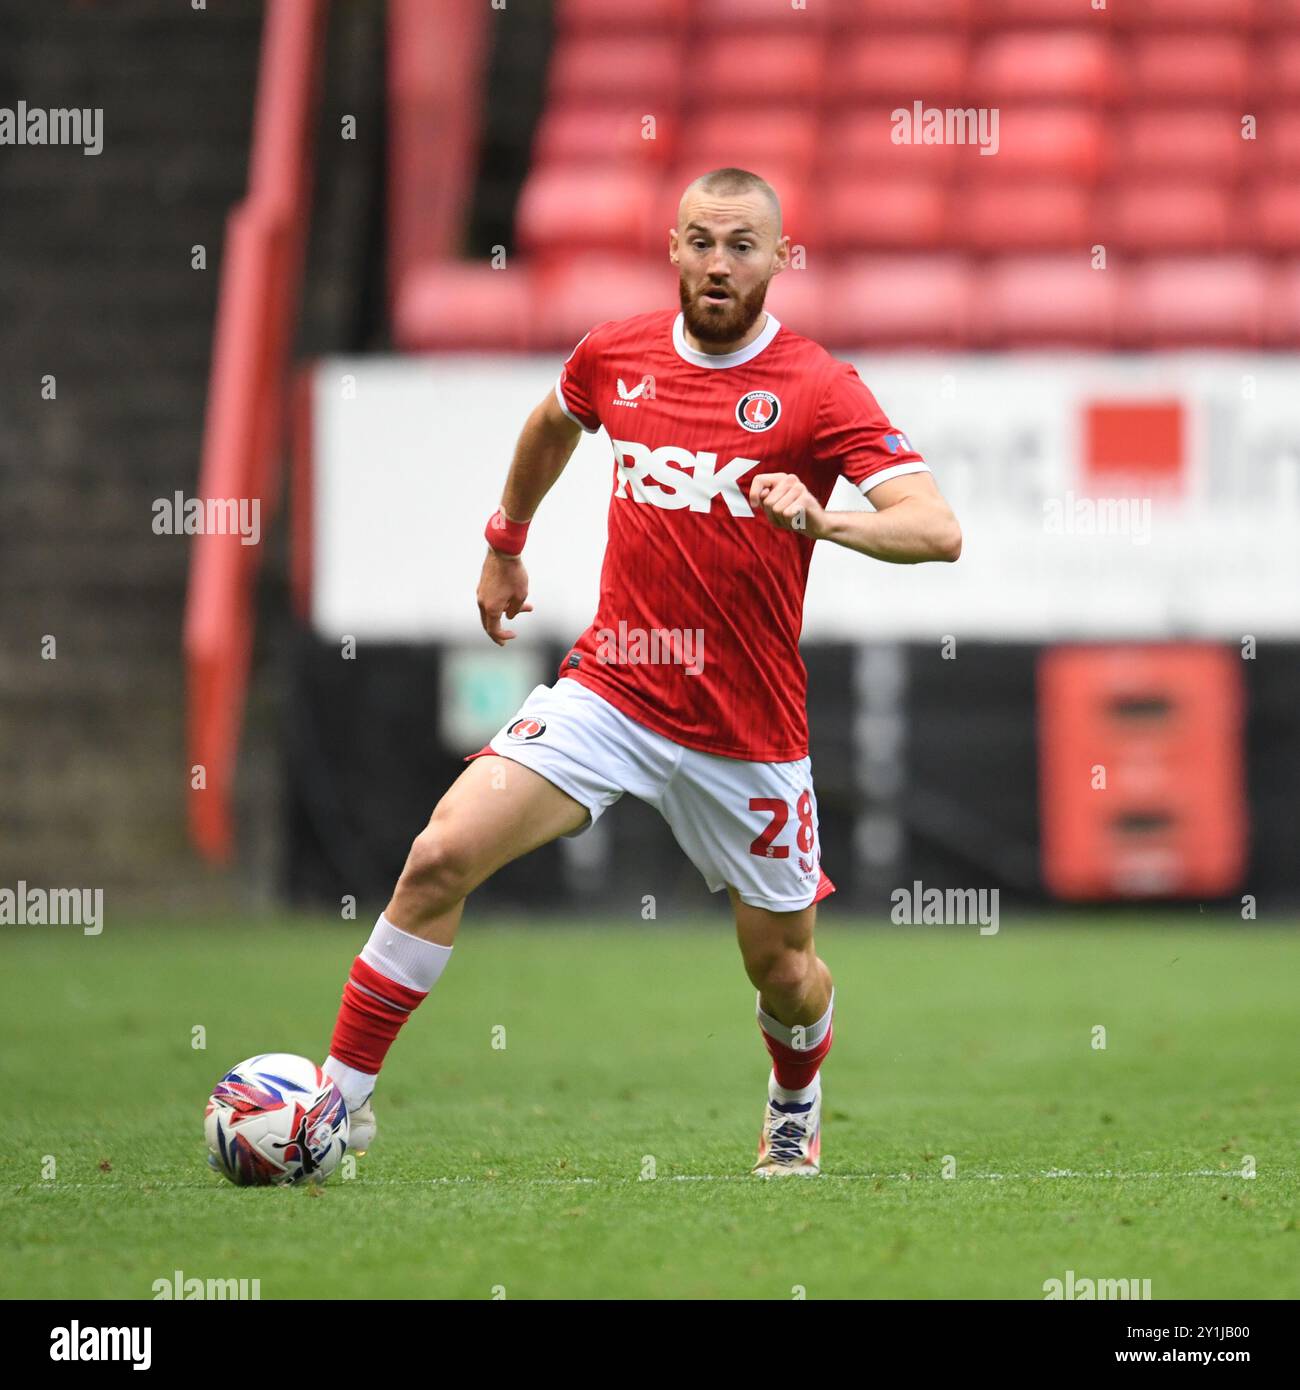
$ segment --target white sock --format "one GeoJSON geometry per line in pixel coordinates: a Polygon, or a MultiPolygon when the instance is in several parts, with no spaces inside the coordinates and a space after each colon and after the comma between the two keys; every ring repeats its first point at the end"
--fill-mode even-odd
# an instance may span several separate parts
{"type": "Polygon", "coordinates": [[[322,1065],[322,1069],[338,1086],[343,1096],[345,1104],[350,1112],[360,1108],[373,1092],[377,1076],[359,1071],[346,1065],[330,1055],[322,1065]]]}
{"type": "Polygon", "coordinates": [[[373,969],[402,986],[426,993],[430,991],[447,965],[453,948],[422,939],[398,928],[381,913],[369,939],[360,954],[363,961],[373,969]]]}
{"type": "MultiPolygon", "coordinates": [[[[760,994],[756,998],[756,1012],[760,1028],[769,1036],[788,1047],[794,1047],[794,1026],[782,1023],[762,1009],[760,994]]],[[[823,1041],[830,1027],[834,1008],[834,986],[825,1012],[814,1024],[802,1025],[803,1035],[800,1046],[801,1050],[811,1050],[823,1041]]]]}
{"type": "Polygon", "coordinates": [[[812,1101],[820,1089],[820,1071],[808,1087],[796,1090],[791,1090],[778,1085],[774,1070],[769,1076],[769,1098],[785,1104],[794,1103],[803,1104],[812,1101]]]}

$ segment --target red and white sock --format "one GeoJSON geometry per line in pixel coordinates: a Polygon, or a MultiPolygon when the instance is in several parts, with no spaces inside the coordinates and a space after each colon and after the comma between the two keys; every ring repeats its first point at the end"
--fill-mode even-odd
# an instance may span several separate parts
{"type": "Polygon", "coordinates": [[[431,990],[448,963],[453,948],[427,941],[398,929],[381,914],[365,947],[354,960],[343,995],[324,1071],[337,1083],[350,1110],[361,1106],[371,1094],[387,1053],[403,1024],[431,990]]]}
{"type": "Polygon", "coordinates": [[[832,1024],[834,989],[824,1015],[812,1024],[791,1026],[780,1022],[763,1010],[760,995],[757,1007],[757,1017],[765,1044],[773,1062],[774,1081],[771,1088],[774,1099],[787,1103],[803,1103],[811,1100],[816,1091],[818,1069],[831,1048],[833,1037],[832,1024]]]}

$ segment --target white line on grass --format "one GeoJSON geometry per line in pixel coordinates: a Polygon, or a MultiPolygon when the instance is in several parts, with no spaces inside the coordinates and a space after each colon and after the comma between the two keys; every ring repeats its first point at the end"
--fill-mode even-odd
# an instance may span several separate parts
{"type": "MultiPolygon", "coordinates": [[[[1135,1171],[1129,1172],[1109,1170],[1086,1172],[1064,1169],[1052,1169],[1031,1173],[964,1173],[949,1180],[936,1173],[822,1173],[821,1181],[917,1181],[921,1182],[1022,1181],[1071,1179],[1082,1180],[1161,1180],[1195,1178],[1217,1178],[1225,1180],[1249,1180],[1238,1170],[1135,1171]]],[[[365,1187],[454,1185],[513,1186],[529,1187],[595,1185],[599,1186],[642,1185],[655,1182],[738,1182],[754,1181],[752,1173],[680,1174],[652,1179],[629,1177],[490,1177],[483,1175],[437,1176],[426,1178],[382,1178],[336,1179],[336,1185],[357,1180],[365,1187]]],[[[157,1181],[142,1178],[134,1182],[75,1182],[55,1181],[19,1187],[18,1192],[73,1190],[180,1190],[202,1188],[215,1189],[224,1186],[218,1179],[191,1182],[157,1181]]],[[[1270,1170],[1267,1177],[1292,1177],[1290,1171],[1270,1170]]]]}

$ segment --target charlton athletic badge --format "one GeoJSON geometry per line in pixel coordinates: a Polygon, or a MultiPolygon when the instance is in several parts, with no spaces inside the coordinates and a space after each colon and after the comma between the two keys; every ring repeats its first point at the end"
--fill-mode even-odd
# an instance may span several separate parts
{"type": "Polygon", "coordinates": [[[522,717],[514,721],[508,728],[506,732],[508,738],[517,741],[526,741],[538,738],[546,730],[546,722],[542,719],[531,717],[522,717]]]}
{"type": "Polygon", "coordinates": [[[743,428],[752,432],[763,432],[773,427],[779,417],[781,406],[778,396],[770,392],[758,390],[749,392],[741,397],[736,408],[736,419],[743,428]]]}

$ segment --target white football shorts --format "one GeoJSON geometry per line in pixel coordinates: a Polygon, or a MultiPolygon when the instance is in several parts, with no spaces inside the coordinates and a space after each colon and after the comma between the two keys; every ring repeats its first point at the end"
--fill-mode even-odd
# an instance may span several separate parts
{"type": "Polygon", "coordinates": [[[777,912],[799,911],[835,890],[821,869],[817,811],[809,758],[780,763],[740,760],[689,749],[641,725],[572,678],[560,678],[554,686],[538,685],[485,749],[531,768],[586,807],[591,819],[573,835],[583,833],[626,792],[658,809],[712,893],[733,886],[745,904],[777,912]]]}

